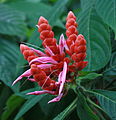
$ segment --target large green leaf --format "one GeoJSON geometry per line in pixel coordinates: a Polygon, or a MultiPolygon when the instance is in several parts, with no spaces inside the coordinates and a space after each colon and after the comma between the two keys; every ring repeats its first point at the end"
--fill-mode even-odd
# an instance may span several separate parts
{"type": "Polygon", "coordinates": [[[76,98],[68,107],[55,117],[53,120],[64,120],[66,117],[67,116],[76,108],[76,104],[77,100],[76,98]]]}
{"type": "Polygon", "coordinates": [[[74,91],[70,90],[69,90],[67,95],[61,99],[61,101],[49,104],[46,103],[55,97],[56,96],[47,95],[44,97],[42,99],[39,103],[40,106],[42,110],[48,118],[52,119],[56,117],[59,113],[65,109],[72,103],[76,96],[75,95],[74,91]]]}
{"type": "Polygon", "coordinates": [[[102,74],[94,73],[90,73],[84,76],[80,76],[79,75],[78,80],[88,80],[86,79],[92,80],[100,76],[102,76],[102,74]]]}
{"type": "Polygon", "coordinates": [[[58,0],[49,12],[48,16],[50,24],[53,25],[54,25],[55,22],[60,16],[64,10],[64,6],[67,4],[68,0],[58,0]]]}
{"type": "Polygon", "coordinates": [[[0,84],[0,92],[1,90],[0,95],[0,116],[4,110],[5,104],[6,106],[6,101],[7,101],[9,97],[12,93],[11,89],[3,84],[0,84]]]}
{"type": "Polygon", "coordinates": [[[94,3],[95,5],[95,0],[81,0],[81,6],[82,10],[87,9],[85,8],[91,7],[94,3]]]}
{"type": "Polygon", "coordinates": [[[112,120],[116,120],[116,92],[114,91],[100,90],[96,90],[92,92],[91,90],[91,94],[92,93],[96,96],[101,106],[104,110],[109,116],[111,119],[112,120]]]}
{"type": "MultiPolygon", "coordinates": [[[[10,87],[11,87],[11,85],[15,78],[16,66],[19,53],[19,51],[18,47],[14,42],[3,39],[0,39],[0,78],[4,83],[10,87]]],[[[18,83],[16,86],[12,87],[12,88],[16,90],[19,88],[17,87],[18,83]]]]}
{"type": "Polygon", "coordinates": [[[79,17],[78,15],[79,20],[78,18],[79,29],[79,33],[84,35],[86,40],[87,40],[87,59],[89,63],[88,64],[86,68],[86,70],[93,71],[103,68],[108,62],[111,54],[111,45],[110,41],[108,28],[106,24],[104,24],[104,23],[100,17],[99,17],[94,8],[94,2],[89,3],[91,2],[84,0],[83,0],[86,4],[86,6],[82,7],[82,12],[81,10],[79,17]]]}
{"type": "Polygon", "coordinates": [[[79,91],[78,95],[79,93],[78,97],[79,95],[77,102],[77,113],[80,119],[81,120],[100,120],[98,117],[92,110],[87,103],[86,99],[79,91]]]}
{"type": "Polygon", "coordinates": [[[27,17],[28,21],[30,25],[35,26],[37,23],[40,16],[42,16],[46,17],[48,13],[51,8],[51,6],[50,6],[47,4],[46,4],[39,2],[32,2],[26,1],[22,0],[24,1],[18,1],[9,3],[8,5],[24,13],[27,17]]]}
{"type": "Polygon", "coordinates": [[[32,98],[26,101],[19,111],[14,120],[17,120],[21,117],[35,105],[44,97],[42,96],[46,96],[45,95],[41,95],[39,96],[35,96],[32,98]]]}
{"type": "MultiPolygon", "coordinates": [[[[1,120],[8,120],[10,118],[11,120],[12,114],[17,110],[15,109],[19,108],[24,101],[24,99],[18,96],[13,95],[10,97],[9,98],[6,104],[6,108],[3,114],[2,115],[1,120]]],[[[13,119],[13,118],[12,117],[12,119],[13,119]]]]}
{"type": "Polygon", "coordinates": [[[27,90],[20,92],[15,93],[16,95],[24,98],[25,99],[29,99],[34,97],[31,95],[25,95],[28,93],[34,91],[38,91],[42,89],[37,85],[37,87],[31,88],[27,90]]]}
{"type": "Polygon", "coordinates": [[[105,23],[107,23],[115,32],[116,34],[116,0],[96,0],[96,9],[98,13],[100,16],[100,18],[101,16],[105,23]]]}
{"type": "Polygon", "coordinates": [[[24,14],[18,11],[15,11],[17,10],[11,8],[6,5],[2,4],[0,4],[0,33],[4,34],[13,35],[24,36],[26,34],[27,30],[25,22],[24,23],[25,18],[24,14]]]}
{"type": "Polygon", "coordinates": [[[112,76],[116,77],[116,52],[114,52],[111,57],[109,65],[107,69],[103,72],[105,76],[112,76]]]}

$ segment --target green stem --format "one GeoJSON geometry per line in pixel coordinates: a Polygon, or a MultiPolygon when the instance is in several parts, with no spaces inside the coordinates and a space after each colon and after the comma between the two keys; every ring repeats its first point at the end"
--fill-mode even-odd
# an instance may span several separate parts
{"type": "Polygon", "coordinates": [[[101,119],[102,120],[106,120],[103,115],[102,115],[100,111],[98,111],[95,107],[95,109],[97,113],[101,119]]]}
{"type": "Polygon", "coordinates": [[[93,105],[97,108],[104,112],[104,111],[101,107],[96,104],[89,98],[87,98],[87,101],[93,105]]]}
{"type": "MultiPolygon", "coordinates": [[[[58,119],[60,116],[60,120],[64,120],[66,116],[70,114],[76,107],[77,105],[76,106],[77,99],[77,97],[65,110],[58,115],[59,116],[58,119]]],[[[57,117],[53,119],[53,120],[57,120],[57,117]]]]}

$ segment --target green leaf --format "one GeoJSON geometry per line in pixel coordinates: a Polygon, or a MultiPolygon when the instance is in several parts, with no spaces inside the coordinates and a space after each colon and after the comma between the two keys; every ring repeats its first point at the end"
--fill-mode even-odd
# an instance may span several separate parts
{"type": "Polygon", "coordinates": [[[116,77],[116,52],[114,52],[111,57],[110,62],[108,68],[102,73],[106,76],[112,76],[116,77]]]}
{"type": "Polygon", "coordinates": [[[4,110],[5,104],[6,106],[6,101],[7,101],[9,97],[12,93],[11,89],[3,84],[0,84],[0,92],[1,90],[0,95],[0,102],[1,100],[0,105],[0,116],[4,110]]]}
{"type": "Polygon", "coordinates": [[[83,7],[82,5],[82,12],[81,10],[79,17],[78,15],[79,21],[78,19],[79,29],[79,34],[83,34],[85,38],[87,41],[87,61],[89,62],[85,70],[92,71],[98,70],[104,67],[108,62],[110,58],[111,52],[111,45],[109,35],[110,35],[109,32],[108,26],[105,24],[104,23],[100,17],[99,17],[94,8],[94,4],[92,4],[93,2],[90,4],[90,2],[85,0],[82,0],[86,2],[86,7],[83,7]]]}
{"type": "Polygon", "coordinates": [[[6,5],[2,4],[0,4],[0,33],[4,34],[13,35],[17,35],[21,37],[25,35],[27,31],[27,28],[25,22],[24,23],[25,18],[24,14],[20,12],[15,10],[16,9],[13,9],[6,5]]]}
{"type": "Polygon", "coordinates": [[[95,2],[95,0],[81,0],[81,6],[82,10],[86,10],[85,9],[92,6],[95,2]]]}
{"type": "MultiPolygon", "coordinates": [[[[11,85],[15,78],[16,66],[19,53],[19,51],[18,47],[14,42],[3,39],[0,39],[0,78],[4,83],[10,87],[11,87],[11,85]]],[[[13,87],[11,88],[14,89],[16,92],[18,89],[17,85],[13,87]]]]}
{"type": "Polygon", "coordinates": [[[104,0],[106,1],[102,0],[96,0],[96,10],[100,16],[104,21],[104,22],[110,26],[115,32],[116,34],[116,0],[104,0]]]}
{"type": "Polygon", "coordinates": [[[42,96],[46,96],[45,95],[41,95],[39,96],[35,96],[32,98],[26,101],[21,108],[16,116],[14,120],[17,120],[21,117],[35,105],[44,97],[42,96]]]}
{"type": "Polygon", "coordinates": [[[24,99],[20,97],[13,95],[8,99],[8,100],[6,104],[6,109],[2,115],[1,120],[9,120],[7,119],[13,116],[10,116],[14,113],[17,108],[19,108],[24,101],[24,99]]]}
{"type": "Polygon", "coordinates": [[[25,99],[29,99],[34,97],[31,95],[25,95],[28,93],[33,91],[37,91],[41,90],[39,86],[33,88],[31,88],[27,90],[20,92],[15,93],[16,95],[24,98],[25,99]]]}
{"type": "Polygon", "coordinates": [[[26,15],[28,20],[29,20],[28,23],[29,21],[29,25],[34,26],[36,25],[40,16],[42,16],[46,17],[48,13],[48,12],[51,8],[52,7],[47,4],[46,4],[39,2],[23,1],[25,0],[22,1],[18,1],[9,3],[8,5],[11,6],[11,7],[16,9],[22,12],[26,15]]]}
{"type": "Polygon", "coordinates": [[[67,116],[76,108],[76,104],[77,100],[76,98],[68,107],[55,117],[53,120],[64,120],[66,117],[67,116]]]}
{"type": "Polygon", "coordinates": [[[79,80],[86,80],[87,79],[92,80],[100,76],[102,76],[102,74],[94,73],[90,73],[84,76],[78,77],[79,80]]]}
{"type": "Polygon", "coordinates": [[[33,45],[40,46],[42,45],[42,40],[39,39],[39,35],[40,35],[37,30],[37,29],[36,27],[28,41],[29,43],[33,45]]]}
{"type": "Polygon", "coordinates": [[[112,120],[116,120],[116,92],[114,91],[100,90],[93,90],[95,91],[90,91],[90,93],[93,93],[97,98],[101,106],[104,110],[109,116],[111,119],[112,120]]]}
{"type": "Polygon", "coordinates": [[[45,115],[48,117],[52,120],[54,118],[62,111],[66,108],[72,103],[76,96],[73,90],[69,90],[67,95],[61,99],[61,101],[49,104],[45,104],[56,96],[52,96],[48,94],[44,97],[43,97],[39,103],[40,106],[45,115]]]}
{"type": "Polygon", "coordinates": [[[48,15],[49,23],[52,25],[54,25],[55,21],[58,20],[58,19],[64,10],[64,5],[65,7],[68,2],[68,0],[58,0],[49,12],[48,15]],[[51,13],[52,13],[52,14],[51,15],[51,13]]]}
{"type": "Polygon", "coordinates": [[[81,93],[77,93],[79,94],[77,102],[77,113],[80,119],[81,120],[100,120],[97,115],[93,112],[87,103],[86,99],[81,93]]]}

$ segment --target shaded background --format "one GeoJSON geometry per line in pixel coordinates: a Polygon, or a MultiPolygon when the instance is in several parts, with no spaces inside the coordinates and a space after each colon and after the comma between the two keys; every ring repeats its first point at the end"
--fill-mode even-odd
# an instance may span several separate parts
{"type": "MultiPolygon", "coordinates": [[[[52,97],[51,95],[31,96],[27,96],[24,94],[30,91],[39,90],[40,88],[35,84],[25,80],[23,80],[15,85],[11,86],[12,83],[16,78],[20,74],[29,67],[20,52],[19,47],[19,43],[29,43],[29,46],[35,45],[35,47],[41,47],[41,40],[39,40],[39,35],[36,25],[40,16],[44,16],[49,22],[52,27],[55,34],[55,38],[59,39],[59,36],[63,33],[65,36],[65,25],[66,19],[65,21],[67,15],[70,10],[74,12],[77,17],[77,22],[79,25],[78,29],[80,33],[84,35],[87,41],[87,59],[89,63],[87,67],[83,71],[95,71],[103,74],[103,78],[98,79],[97,88],[102,88],[102,84],[98,84],[100,79],[103,84],[111,84],[111,88],[110,89],[115,91],[116,89],[115,76],[116,78],[116,44],[115,40],[116,28],[116,12],[114,4],[116,3],[116,0],[72,0],[0,0],[0,114],[1,120],[51,120],[55,117],[69,105],[75,97],[75,93],[71,90],[69,91],[67,97],[63,98],[61,102],[52,104],[46,104],[52,97]]],[[[69,120],[75,120],[79,119],[75,110],[66,118],[69,120]]],[[[108,89],[108,85],[106,86],[108,89]]]]}

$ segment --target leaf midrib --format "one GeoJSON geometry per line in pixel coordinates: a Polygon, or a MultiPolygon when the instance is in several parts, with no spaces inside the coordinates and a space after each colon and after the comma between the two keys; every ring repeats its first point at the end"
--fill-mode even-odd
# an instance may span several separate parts
{"type": "Polygon", "coordinates": [[[115,104],[116,104],[116,101],[111,99],[111,98],[108,97],[97,92],[91,91],[86,91],[90,93],[96,94],[103,97],[112,102],[115,104]]]}
{"type": "Polygon", "coordinates": [[[91,19],[91,14],[93,7],[91,7],[89,11],[89,15],[87,16],[89,16],[88,23],[88,37],[87,35],[88,41],[88,47],[89,55],[89,59],[88,70],[90,70],[90,69],[91,65],[90,67],[91,63],[91,56],[92,58],[91,53],[91,48],[90,35],[90,24],[91,20],[90,17],[91,19]]]}

